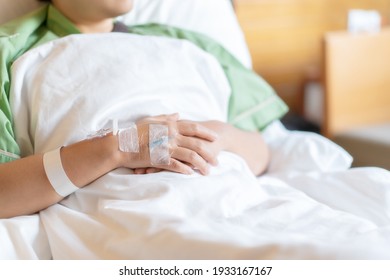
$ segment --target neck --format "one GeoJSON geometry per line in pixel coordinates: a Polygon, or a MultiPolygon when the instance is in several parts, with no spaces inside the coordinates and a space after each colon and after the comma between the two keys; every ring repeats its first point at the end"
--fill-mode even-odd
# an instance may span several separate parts
{"type": "Polygon", "coordinates": [[[113,19],[108,19],[98,22],[80,23],[76,23],[77,28],[83,33],[107,33],[112,31],[114,26],[114,24],[113,19]]]}

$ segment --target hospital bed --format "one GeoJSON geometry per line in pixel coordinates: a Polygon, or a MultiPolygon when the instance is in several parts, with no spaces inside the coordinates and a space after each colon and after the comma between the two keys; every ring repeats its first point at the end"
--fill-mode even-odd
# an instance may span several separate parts
{"type": "MultiPolygon", "coordinates": [[[[274,121],[263,132],[264,138],[270,148],[271,160],[267,172],[262,176],[254,177],[249,174],[247,167],[239,157],[224,152],[219,160],[224,164],[211,172],[209,177],[193,175],[189,177],[165,172],[131,177],[128,170],[117,170],[70,196],[60,203],[33,215],[0,220],[0,259],[390,259],[390,172],[379,168],[351,168],[352,157],[339,146],[318,134],[286,130],[279,121],[274,121]],[[132,180],[130,185],[122,186],[121,182],[128,180],[132,180]]],[[[250,56],[230,2],[225,0],[137,0],[135,10],[121,19],[128,24],[155,22],[165,23],[204,33],[218,41],[247,66],[251,66],[250,56]]],[[[13,1],[1,0],[0,19],[4,18],[3,12],[7,11],[7,19],[11,18],[9,10],[16,14],[36,5],[33,0],[13,1]]]]}

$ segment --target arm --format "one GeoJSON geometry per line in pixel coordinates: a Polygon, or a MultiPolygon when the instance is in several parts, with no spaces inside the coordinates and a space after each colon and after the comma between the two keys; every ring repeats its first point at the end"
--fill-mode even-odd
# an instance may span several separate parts
{"type": "MultiPolygon", "coordinates": [[[[43,155],[38,154],[0,165],[0,218],[6,218],[14,216],[34,213],[64,199],[57,194],[51,186],[46,176],[43,166],[43,155]]],[[[80,187],[84,186],[108,172],[116,167],[118,159],[115,151],[116,139],[111,136],[104,137],[80,142],[70,146],[62,148],[61,153],[62,164],[66,173],[70,179],[76,186],[80,187]]]]}
{"type": "MultiPolygon", "coordinates": [[[[55,192],[46,176],[43,165],[43,155],[38,154],[0,165],[0,218],[5,218],[34,213],[64,199],[55,192]]],[[[103,137],[86,140],[61,148],[61,160],[65,173],[73,184],[80,188],[85,186],[112,170],[121,167],[134,168],[151,167],[148,155],[148,137],[140,138],[141,153],[137,154],[119,152],[117,136],[109,134],[103,137]]],[[[214,161],[213,155],[198,148],[200,141],[212,142],[215,137],[214,133],[199,124],[181,122],[176,124],[176,117],[164,116],[155,118],[148,118],[138,125],[140,131],[149,124],[158,122],[167,123],[175,127],[174,144],[170,149],[171,159],[168,165],[158,167],[172,171],[187,174],[193,171],[180,161],[185,161],[198,168],[202,173],[206,174],[208,163],[214,161]]]]}
{"type": "Polygon", "coordinates": [[[256,175],[262,174],[268,166],[269,162],[269,150],[260,133],[256,132],[243,131],[227,123],[215,121],[208,121],[201,124],[218,133],[218,140],[212,143],[204,143],[216,152],[223,150],[235,153],[243,158],[247,163],[252,172],[256,175]]]}

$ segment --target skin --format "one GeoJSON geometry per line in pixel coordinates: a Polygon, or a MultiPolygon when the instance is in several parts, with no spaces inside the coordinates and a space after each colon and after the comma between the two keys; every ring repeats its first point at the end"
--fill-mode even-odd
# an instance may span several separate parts
{"type": "MultiPolygon", "coordinates": [[[[210,165],[218,165],[217,156],[222,150],[232,152],[241,156],[255,175],[259,175],[266,170],[269,160],[269,151],[260,133],[243,131],[234,127],[229,124],[217,121],[197,122],[186,120],[180,120],[178,114],[144,118],[138,121],[137,126],[141,135],[147,135],[149,123],[160,123],[168,126],[170,133],[170,150],[171,159],[168,165],[154,166],[150,164],[147,137],[140,138],[140,153],[134,154],[121,152],[118,147],[118,140],[116,136],[110,134],[103,137],[81,141],[65,147],[61,148],[61,161],[66,174],[75,185],[81,188],[109,172],[121,167],[133,169],[138,174],[157,172],[164,170],[186,174],[191,174],[195,169],[204,175],[208,174],[210,165]]],[[[43,167],[43,154],[36,154],[8,163],[0,164],[0,218],[7,218],[21,215],[32,214],[64,199],[56,193],[48,180],[43,167]]],[[[132,0],[53,0],[52,3],[84,33],[110,32],[113,27],[113,18],[130,11],[133,4],[132,0]]]]}
{"type": "Polygon", "coordinates": [[[91,0],[53,0],[52,2],[57,8],[77,26],[82,33],[93,33],[110,32],[113,27],[113,18],[126,13],[132,9],[133,5],[133,0],[97,0],[99,1],[91,0]]]}

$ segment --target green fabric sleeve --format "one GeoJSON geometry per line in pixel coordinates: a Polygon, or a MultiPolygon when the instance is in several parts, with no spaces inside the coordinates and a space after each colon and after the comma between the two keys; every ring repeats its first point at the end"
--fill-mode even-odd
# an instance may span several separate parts
{"type": "Polygon", "coordinates": [[[230,84],[232,92],[229,104],[229,112],[228,119],[230,123],[241,129],[252,131],[262,130],[271,122],[280,118],[288,111],[287,105],[280,99],[271,86],[252,70],[247,68],[223,47],[212,39],[202,34],[169,26],[157,24],[149,24],[130,27],[129,32],[142,35],[162,36],[188,40],[207,52],[213,55],[220,63],[230,84]]]}
{"type": "Polygon", "coordinates": [[[13,122],[9,100],[9,96],[11,76],[11,66],[13,62],[33,45],[36,44],[37,40],[42,37],[42,33],[41,26],[46,17],[46,8],[43,8],[35,12],[19,19],[8,23],[0,27],[0,163],[7,162],[19,158],[20,151],[14,135],[13,126],[13,122]]]}

